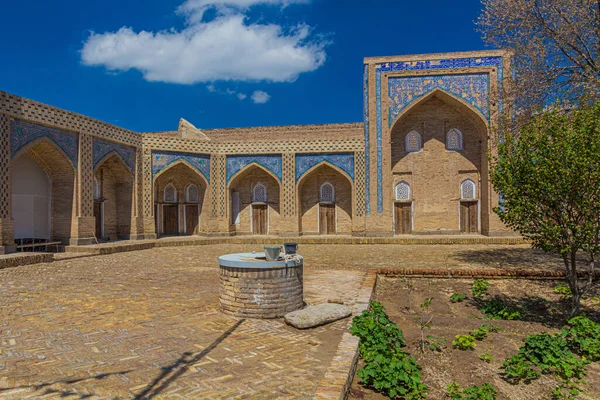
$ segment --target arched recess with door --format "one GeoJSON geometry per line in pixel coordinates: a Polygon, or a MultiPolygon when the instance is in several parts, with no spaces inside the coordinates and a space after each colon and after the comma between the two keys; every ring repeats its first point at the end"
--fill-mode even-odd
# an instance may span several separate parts
{"type": "Polygon", "coordinates": [[[252,163],[241,170],[231,178],[228,187],[230,230],[230,234],[248,234],[259,235],[278,234],[282,229],[280,222],[280,183],[275,175],[257,163],[252,163]]]}
{"type": "Polygon", "coordinates": [[[394,206],[394,226],[395,234],[408,234],[412,233],[413,227],[413,218],[412,220],[413,209],[412,194],[410,184],[405,181],[400,181],[395,185],[394,192],[395,197],[394,206]]]}
{"type": "Polygon", "coordinates": [[[131,224],[132,220],[134,181],[132,172],[117,152],[112,152],[99,161],[94,171],[95,189],[94,197],[95,235],[100,240],[129,239],[131,232],[131,224]]]}
{"type": "Polygon", "coordinates": [[[352,205],[353,184],[351,178],[340,169],[327,162],[323,162],[308,170],[299,180],[297,186],[298,199],[299,231],[304,235],[352,234],[352,205]]]}
{"type": "Polygon", "coordinates": [[[11,176],[12,216],[14,223],[14,237],[17,244],[29,244],[44,241],[60,241],[64,244],[68,244],[72,234],[72,225],[75,203],[76,169],[72,162],[60,147],[52,140],[44,137],[30,143],[15,154],[10,164],[11,176]]]}
{"type": "Polygon", "coordinates": [[[204,213],[208,208],[208,182],[205,177],[185,161],[179,160],[163,170],[154,177],[154,195],[156,232],[160,236],[187,235],[198,235],[206,232],[207,222],[204,213]]]}
{"type": "MultiPolygon", "coordinates": [[[[410,183],[411,192],[425,194],[412,202],[412,226],[415,232],[430,233],[434,232],[457,233],[461,231],[459,216],[461,199],[457,195],[457,188],[464,179],[476,181],[487,179],[487,121],[479,111],[464,101],[440,89],[437,89],[416,100],[404,109],[391,125],[391,170],[393,186],[391,202],[394,206],[393,218],[396,218],[397,204],[396,193],[397,185],[402,179],[410,183]]],[[[482,194],[482,201],[487,204],[487,193],[482,194]]],[[[482,216],[481,223],[486,224],[489,218],[482,216]]],[[[488,184],[482,181],[482,185],[488,184]]]]}
{"type": "Polygon", "coordinates": [[[460,183],[460,229],[462,233],[474,234],[480,232],[479,217],[480,210],[479,206],[477,185],[472,179],[466,179],[460,183]]]}

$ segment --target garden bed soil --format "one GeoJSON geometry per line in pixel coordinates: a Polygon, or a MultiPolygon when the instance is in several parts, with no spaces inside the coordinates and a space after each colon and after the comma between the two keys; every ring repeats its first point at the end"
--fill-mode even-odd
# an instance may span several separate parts
{"type": "MultiPolygon", "coordinates": [[[[375,299],[384,305],[387,313],[404,333],[408,351],[422,368],[422,381],[430,388],[426,399],[447,399],[446,386],[455,381],[463,387],[490,382],[498,392],[497,400],[546,400],[552,398],[552,391],[559,382],[553,376],[545,375],[529,384],[511,385],[503,379],[500,367],[504,359],[518,352],[524,337],[543,332],[556,333],[564,324],[570,308],[570,302],[554,292],[554,287],[562,282],[543,280],[491,280],[488,291],[491,296],[499,295],[513,306],[519,308],[525,315],[521,320],[505,321],[486,321],[471,296],[471,279],[395,278],[380,276],[377,283],[375,299]],[[424,313],[427,317],[432,316],[431,329],[425,331],[425,335],[434,335],[448,339],[442,351],[437,352],[426,349],[424,354],[419,349],[420,330],[418,320],[421,314],[420,306],[428,296],[433,299],[429,310],[424,313]],[[476,329],[483,323],[492,323],[503,328],[499,333],[491,333],[482,341],[477,341],[475,350],[463,351],[452,348],[452,340],[459,334],[467,335],[471,331],[476,329]],[[467,294],[467,299],[460,303],[450,303],[450,297],[454,292],[467,294]],[[489,364],[478,357],[485,353],[492,354],[493,358],[489,364]],[[409,295],[409,283],[412,288],[409,295]]],[[[600,399],[600,361],[587,366],[586,384],[582,386],[585,392],[579,399],[600,399]]],[[[348,398],[360,400],[381,400],[387,397],[362,386],[355,375],[348,398]]],[[[584,312],[594,320],[600,323],[600,303],[593,300],[584,300],[584,312]]],[[[596,289],[589,297],[598,296],[600,290],[596,289]]],[[[359,360],[359,369],[363,366],[359,360]]]]}

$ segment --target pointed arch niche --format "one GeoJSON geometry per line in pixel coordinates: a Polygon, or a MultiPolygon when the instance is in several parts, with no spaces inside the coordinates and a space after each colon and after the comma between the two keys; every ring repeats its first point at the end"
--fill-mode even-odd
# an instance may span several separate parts
{"type": "Polygon", "coordinates": [[[38,241],[60,241],[64,244],[68,244],[72,234],[72,226],[76,181],[75,167],[63,150],[51,139],[44,137],[33,141],[15,153],[10,165],[11,173],[11,187],[12,205],[11,214],[14,221],[14,237],[17,244],[29,244],[38,241]]]}
{"type": "Polygon", "coordinates": [[[154,198],[156,233],[160,236],[189,235],[198,235],[206,232],[206,223],[205,210],[209,210],[208,201],[208,183],[206,179],[199,171],[184,160],[179,160],[171,164],[166,168],[159,171],[154,177],[154,198]]]}
{"type": "Polygon", "coordinates": [[[349,176],[340,169],[324,161],[310,170],[299,179],[297,188],[298,198],[299,232],[304,235],[352,234],[352,212],[353,206],[352,202],[353,184],[349,176]]]}
{"type": "Polygon", "coordinates": [[[280,184],[278,179],[273,173],[257,163],[252,163],[239,171],[231,177],[228,186],[228,194],[230,233],[236,235],[243,235],[248,234],[259,235],[276,234],[284,228],[280,226],[280,184]]]}
{"type": "Polygon", "coordinates": [[[131,233],[131,229],[133,201],[133,174],[120,155],[113,152],[100,161],[94,171],[95,185],[97,185],[94,200],[94,215],[96,220],[95,233],[98,240],[111,238],[128,239],[131,233]]]}
{"type": "MultiPolygon", "coordinates": [[[[466,176],[481,177],[482,185],[487,185],[487,141],[488,123],[481,113],[470,104],[440,89],[436,89],[417,99],[405,108],[391,124],[390,133],[390,147],[391,173],[397,182],[405,177],[409,179],[411,191],[421,193],[420,197],[412,203],[411,222],[415,232],[460,232],[460,208],[457,204],[456,188],[466,176]],[[408,136],[417,132],[421,135],[421,147],[419,151],[407,148],[407,143],[417,143],[408,136]]],[[[390,191],[391,198],[389,204],[394,204],[395,210],[390,214],[394,219],[394,225],[398,226],[397,215],[398,202],[396,198],[396,185],[390,191]]],[[[486,204],[487,198],[481,201],[486,204]]],[[[482,222],[487,219],[482,216],[482,222]]],[[[402,207],[408,207],[405,203],[402,207]]]]}

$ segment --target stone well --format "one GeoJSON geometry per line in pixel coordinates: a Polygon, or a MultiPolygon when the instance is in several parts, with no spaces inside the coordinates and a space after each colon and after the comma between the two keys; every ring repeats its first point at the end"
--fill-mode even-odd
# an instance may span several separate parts
{"type": "Polygon", "coordinates": [[[222,312],[239,317],[250,318],[279,318],[289,312],[303,308],[303,259],[300,255],[288,256],[277,261],[267,261],[264,253],[242,253],[226,255],[219,257],[220,273],[220,303],[222,312]]]}

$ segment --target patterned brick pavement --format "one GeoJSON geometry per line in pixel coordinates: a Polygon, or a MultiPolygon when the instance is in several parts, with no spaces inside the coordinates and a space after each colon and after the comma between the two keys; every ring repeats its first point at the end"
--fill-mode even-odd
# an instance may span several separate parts
{"type": "MultiPolygon", "coordinates": [[[[279,320],[241,320],[221,314],[218,310],[218,274],[216,257],[226,252],[254,249],[239,245],[164,248],[102,256],[72,259],[0,270],[0,398],[10,399],[33,398],[89,398],[124,399],[149,397],[214,399],[247,398],[271,399],[312,397],[333,358],[347,324],[346,320],[308,331],[296,331],[279,320]]],[[[334,297],[353,305],[367,271],[321,270],[307,269],[305,300],[309,303],[318,303],[334,297]]]]}

